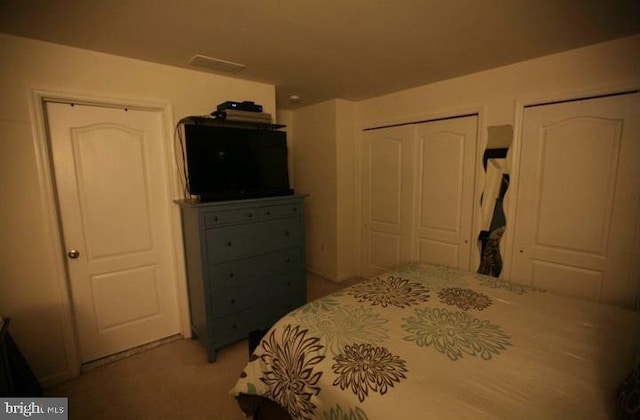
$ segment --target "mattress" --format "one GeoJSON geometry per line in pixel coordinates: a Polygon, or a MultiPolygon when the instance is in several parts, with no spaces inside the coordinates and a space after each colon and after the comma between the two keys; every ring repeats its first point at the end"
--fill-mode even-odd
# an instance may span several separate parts
{"type": "Polygon", "coordinates": [[[615,418],[615,396],[617,388],[632,367],[640,346],[640,313],[634,311],[571,298],[482,275],[429,264],[411,263],[306,304],[283,317],[264,335],[231,392],[249,416],[252,412],[251,399],[258,396],[270,399],[285,409],[293,419],[575,419],[579,418],[602,419],[615,418]]]}

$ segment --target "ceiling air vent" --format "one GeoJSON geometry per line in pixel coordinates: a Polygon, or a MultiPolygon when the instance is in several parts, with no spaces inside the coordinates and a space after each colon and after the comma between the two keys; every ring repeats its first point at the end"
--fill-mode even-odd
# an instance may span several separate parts
{"type": "Polygon", "coordinates": [[[190,66],[197,67],[209,70],[218,72],[233,73],[238,73],[246,67],[245,65],[209,57],[201,55],[195,55],[190,59],[189,64],[190,66]]]}

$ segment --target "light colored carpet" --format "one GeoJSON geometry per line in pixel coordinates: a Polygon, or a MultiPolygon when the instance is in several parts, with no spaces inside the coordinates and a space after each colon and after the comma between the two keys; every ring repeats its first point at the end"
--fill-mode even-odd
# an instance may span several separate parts
{"type": "MultiPolygon", "coordinates": [[[[166,343],[137,354],[91,368],[78,378],[46,390],[47,396],[61,396],[69,398],[69,419],[93,419],[167,419],[186,420],[191,419],[236,420],[245,419],[234,398],[227,392],[233,387],[248,358],[248,341],[244,340],[219,350],[215,363],[208,363],[205,350],[198,342],[186,338],[166,343]]],[[[308,300],[312,300],[359,281],[359,279],[353,279],[339,284],[312,274],[307,274],[308,300]]]]}

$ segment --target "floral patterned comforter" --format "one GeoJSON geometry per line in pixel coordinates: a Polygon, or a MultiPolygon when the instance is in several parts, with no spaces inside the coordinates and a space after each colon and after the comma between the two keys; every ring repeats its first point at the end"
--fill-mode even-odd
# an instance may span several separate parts
{"type": "Polygon", "coordinates": [[[389,272],[309,303],[285,316],[264,336],[231,392],[234,396],[259,395],[270,399],[286,409],[294,419],[457,419],[470,418],[521,419],[612,418],[614,410],[614,395],[617,384],[623,379],[640,346],[640,313],[632,311],[559,296],[534,288],[505,282],[495,278],[427,264],[408,264],[389,272]]]}

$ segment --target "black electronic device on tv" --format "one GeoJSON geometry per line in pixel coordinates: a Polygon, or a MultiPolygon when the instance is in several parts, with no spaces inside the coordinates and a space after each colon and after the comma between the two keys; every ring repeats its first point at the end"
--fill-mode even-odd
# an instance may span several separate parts
{"type": "Polygon", "coordinates": [[[258,112],[258,113],[263,111],[262,105],[256,104],[252,101],[234,102],[236,101],[227,101],[217,105],[217,111],[224,111],[229,109],[236,110],[241,110],[251,112],[258,112]]]}
{"type": "Polygon", "coordinates": [[[286,132],[269,129],[231,127],[201,124],[184,124],[187,171],[187,186],[190,194],[199,196],[200,201],[217,201],[287,195],[292,195],[294,190],[290,189],[287,160],[286,132]]]}

